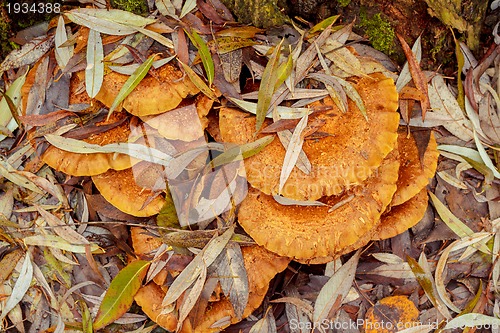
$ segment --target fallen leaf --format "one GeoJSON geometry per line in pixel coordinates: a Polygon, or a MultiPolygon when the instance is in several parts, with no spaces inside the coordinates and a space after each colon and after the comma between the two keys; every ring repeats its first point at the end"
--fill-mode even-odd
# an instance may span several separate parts
{"type": "Polygon", "coordinates": [[[137,86],[141,81],[147,74],[152,65],[155,55],[151,55],[141,66],[139,66],[132,76],[130,76],[121,88],[119,92],[115,98],[109,110],[107,119],[108,117],[108,120],[112,113],[118,106],[137,86]]]}
{"type": "Polygon", "coordinates": [[[59,17],[55,35],[55,50],[54,48],[56,60],[61,70],[65,68],[69,60],[73,55],[73,45],[64,46],[64,44],[68,41],[68,37],[66,32],[66,28],[64,22],[63,15],[59,16],[59,17]]]}
{"type": "Polygon", "coordinates": [[[205,42],[197,32],[193,30],[189,34],[189,32],[185,30],[186,33],[195,47],[197,48],[207,76],[209,88],[211,86],[214,78],[214,65],[211,54],[205,42]]]}
{"type": "Polygon", "coordinates": [[[342,267],[341,266],[321,289],[314,305],[313,320],[314,323],[320,323],[338,310],[343,300],[347,295],[354,280],[356,269],[360,255],[360,251],[357,251],[342,267]]]}
{"type": "Polygon", "coordinates": [[[425,115],[428,109],[430,109],[430,104],[428,94],[427,82],[426,78],[421,69],[414,54],[404,39],[401,35],[397,34],[397,36],[401,44],[406,57],[408,62],[409,70],[411,74],[414,83],[416,87],[420,90],[423,95],[421,102],[422,116],[422,120],[425,120],[425,115]]]}
{"type": "Polygon", "coordinates": [[[85,84],[87,93],[90,98],[94,98],[98,93],[101,88],[104,77],[104,61],[103,63],[104,54],[101,36],[100,37],[100,33],[92,29],[91,29],[89,33],[86,58],[87,62],[87,66],[85,70],[85,84]]]}
{"type": "Polygon", "coordinates": [[[33,277],[33,266],[31,261],[29,252],[27,252],[24,259],[23,264],[19,273],[19,276],[14,286],[10,295],[2,309],[0,316],[0,321],[2,321],[8,314],[21,300],[23,298],[30,287],[33,277]]]}
{"type": "Polygon", "coordinates": [[[269,307],[263,318],[259,320],[253,325],[249,331],[249,333],[276,333],[277,329],[275,319],[273,313],[269,307]]]}
{"type": "Polygon", "coordinates": [[[194,85],[203,93],[208,97],[213,100],[217,100],[217,97],[211,88],[207,86],[205,82],[200,78],[196,72],[187,65],[182,62],[178,60],[187,75],[194,85]]]}
{"type": "Polygon", "coordinates": [[[15,50],[8,54],[4,61],[0,65],[0,75],[5,71],[10,69],[17,68],[25,65],[29,65],[34,63],[38,60],[48,51],[52,48],[54,40],[54,36],[40,36],[23,45],[19,50],[15,50]]]}
{"type": "Polygon", "coordinates": [[[304,142],[304,136],[302,135],[308,121],[308,115],[305,115],[299,122],[295,128],[289,143],[287,147],[280,175],[279,188],[278,192],[281,193],[282,190],[293,169],[294,168],[300,153],[302,150],[302,146],[304,142]]]}
{"type": "Polygon", "coordinates": [[[201,265],[201,271],[193,285],[190,289],[189,288],[183,298],[182,303],[179,308],[179,315],[177,327],[177,331],[180,331],[183,325],[185,319],[186,319],[190,312],[196,304],[203,290],[206,281],[207,275],[207,267],[203,262],[201,265]]]}
{"type": "Polygon", "coordinates": [[[121,270],[114,278],[104,296],[93,324],[94,330],[98,330],[113,322],[127,312],[134,300],[134,296],[141,286],[150,264],[150,262],[142,260],[138,260],[129,264],[121,270]]]}

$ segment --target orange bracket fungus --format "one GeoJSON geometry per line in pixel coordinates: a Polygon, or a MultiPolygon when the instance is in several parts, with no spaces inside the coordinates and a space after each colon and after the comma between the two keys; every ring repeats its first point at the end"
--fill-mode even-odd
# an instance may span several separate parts
{"type": "MultiPolygon", "coordinates": [[[[157,70],[157,77],[148,76],[144,78],[132,92],[125,99],[122,105],[125,110],[134,115],[141,116],[156,115],[173,109],[177,107],[186,96],[198,94],[198,88],[173,65],[167,64],[157,70]]],[[[127,80],[128,76],[114,72],[105,76],[102,87],[96,98],[98,100],[108,107],[110,107],[124,84],[127,80]]]]}
{"type": "MultiPolygon", "coordinates": [[[[312,166],[311,171],[308,175],[295,168],[291,173],[280,194],[288,198],[299,200],[316,200],[323,196],[337,195],[350,187],[361,184],[379,167],[383,160],[396,144],[399,115],[396,111],[398,104],[398,96],[393,81],[379,73],[357,80],[355,87],[364,102],[368,118],[368,122],[354,102],[349,99],[349,111],[343,114],[328,96],[321,103],[328,105],[333,109],[317,116],[326,121],[320,130],[327,135],[319,140],[304,140],[303,149],[312,166]]],[[[266,194],[278,194],[281,169],[286,151],[277,139],[258,154],[245,161],[248,180],[251,185],[266,194]]],[[[255,118],[234,109],[224,108],[219,112],[221,133],[223,141],[241,144],[254,141],[255,118]]],[[[321,104],[318,102],[311,106],[321,104]]]]}
{"type": "Polygon", "coordinates": [[[354,187],[342,195],[326,197],[320,200],[327,206],[287,206],[277,203],[272,197],[254,189],[250,190],[248,197],[242,202],[238,216],[238,220],[248,234],[259,244],[273,252],[304,261],[321,257],[325,257],[325,261],[330,261],[326,257],[332,256],[337,257],[364,245],[370,240],[380,220],[381,214],[389,204],[396,189],[397,172],[399,165],[396,153],[391,153],[374,174],[362,185],[354,187]]]}

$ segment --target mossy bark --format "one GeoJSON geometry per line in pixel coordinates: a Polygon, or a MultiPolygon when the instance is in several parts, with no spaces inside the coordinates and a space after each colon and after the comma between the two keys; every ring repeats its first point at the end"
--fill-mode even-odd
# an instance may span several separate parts
{"type": "Polygon", "coordinates": [[[252,24],[258,27],[268,28],[274,26],[280,26],[290,21],[290,20],[286,15],[282,13],[278,5],[277,0],[221,0],[232,12],[237,17],[238,21],[244,24],[252,24]]]}

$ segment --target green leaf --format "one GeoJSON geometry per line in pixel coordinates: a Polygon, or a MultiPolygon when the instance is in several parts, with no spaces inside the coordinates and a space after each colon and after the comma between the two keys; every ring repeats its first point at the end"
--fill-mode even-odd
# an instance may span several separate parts
{"type": "Polygon", "coordinates": [[[277,81],[274,88],[275,91],[281,86],[290,75],[292,73],[293,67],[293,55],[290,51],[290,53],[286,61],[279,66],[278,70],[277,81]]]}
{"type": "Polygon", "coordinates": [[[307,32],[309,36],[317,32],[323,31],[324,30],[329,26],[335,23],[340,16],[341,15],[333,15],[335,16],[331,16],[323,20],[317,24],[307,32]]]}
{"type": "Polygon", "coordinates": [[[80,306],[80,310],[82,318],[82,329],[84,333],[93,333],[93,324],[91,315],[86,303],[82,300],[77,301],[80,306]]]}
{"type": "Polygon", "coordinates": [[[138,260],[129,264],[118,273],[112,281],[103,299],[94,322],[94,330],[98,330],[113,322],[127,312],[133,302],[135,295],[141,286],[148,269],[150,262],[142,260],[138,260]]]}
{"type": "Polygon", "coordinates": [[[258,93],[258,98],[256,114],[256,132],[258,132],[261,128],[270,106],[272,97],[275,91],[275,87],[278,80],[278,75],[279,61],[281,49],[284,39],[277,45],[276,45],[274,50],[270,57],[268,62],[263,72],[261,81],[258,93]]]}
{"type": "Polygon", "coordinates": [[[182,19],[183,17],[193,10],[196,6],[196,0],[186,0],[181,10],[180,18],[182,19]]]}
{"type": "Polygon", "coordinates": [[[215,94],[206,84],[190,67],[179,60],[179,62],[183,68],[185,72],[194,85],[202,92],[208,97],[213,100],[217,100],[217,96],[215,94]]]}
{"type": "Polygon", "coordinates": [[[236,161],[250,157],[258,153],[274,140],[274,135],[269,135],[252,142],[240,145],[235,146],[230,148],[212,160],[210,167],[216,168],[216,167],[236,161]]]}
{"type": "MultiPolygon", "coordinates": [[[[21,89],[25,82],[27,73],[23,75],[18,77],[9,87],[4,94],[0,102],[0,126],[6,127],[9,131],[13,131],[19,126],[13,117],[13,114],[17,113],[17,109],[20,103],[21,99],[21,89]],[[13,105],[9,105],[8,98],[13,102],[13,105]],[[10,108],[15,105],[15,109],[10,108]]],[[[4,135],[0,134],[0,142],[7,137],[4,135]]]]}
{"type": "Polygon", "coordinates": [[[120,90],[112,104],[109,111],[108,116],[108,120],[112,113],[118,106],[137,86],[147,74],[152,65],[154,59],[154,55],[152,55],[135,71],[133,75],[130,76],[120,90]]]}
{"type": "Polygon", "coordinates": [[[186,29],[185,31],[186,33],[195,47],[197,48],[206,73],[208,81],[208,85],[211,86],[214,78],[215,73],[214,69],[214,65],[210,51],[206,43],[196,31],[192,30],[191,35],[186,29]]]}
{"type": "Polygon", "coordinates": [[[90,98],[94,98],[98,93],[101,88],[103,82],[104,76],[104,54],[102,40],[99,32],[95,30],[91,29],[89,33],[87,45],[87,66],[85,70],[86,90],[90,98]]]}

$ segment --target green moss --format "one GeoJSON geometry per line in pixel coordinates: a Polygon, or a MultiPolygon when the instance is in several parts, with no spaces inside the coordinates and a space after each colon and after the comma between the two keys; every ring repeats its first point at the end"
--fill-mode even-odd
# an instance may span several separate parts
{"type": "Polygon", "coordinates": [[[140,15],[142,14],[146,14],[148,10],[147,3],[143,0],[112,0],[111,3],[112,7],[118,9],[124,10],[130,12],[140,15]]]}
{"type": "Polygon", "coordinates": [[[13,47],[12,43],[8,41],[9,36],[11,27],[9,23],[4,19],[0,19],[0,61],[8,54],[9,54],[13,47]]]}
{"type": "Polygon", "coordinates": [[[221,0],[236,16],[239,22],[245,24],[252,24],[257,27],[269,28],[275,26],[280,26],[291,21],[286,15],[282,13],[277,3],[277,0],[221,0]]]}
{"type": "Polygon", "coordinates": [[[337,4],[338,3],[340,7],[346,7],[350,4],[351,0],[337,0],[337,4]]]}
{"type": "Polygon", "coordinates": [[[362,10],[360,13],[360,22],[359,27],[363,28],[369,39],[373,47],[378,50],[388,55],[391,55],[395,53],[394,44],[395,46],[395,33],[389,21],[382,17],[381,13],[378,13],[370,17],[367,16],[366,12],[362,10]]]}

